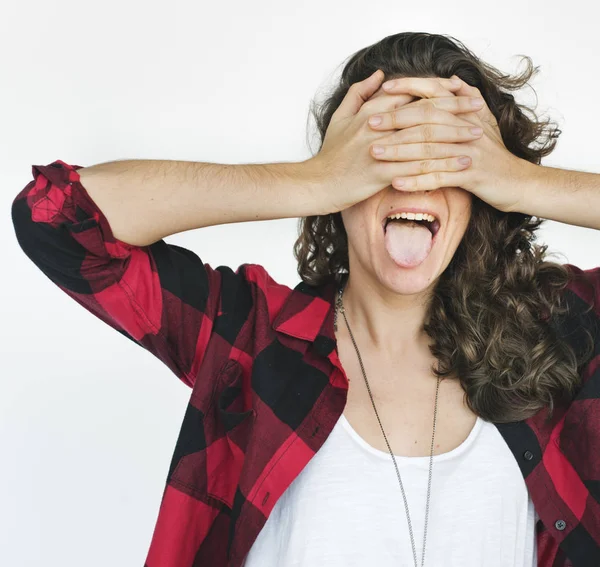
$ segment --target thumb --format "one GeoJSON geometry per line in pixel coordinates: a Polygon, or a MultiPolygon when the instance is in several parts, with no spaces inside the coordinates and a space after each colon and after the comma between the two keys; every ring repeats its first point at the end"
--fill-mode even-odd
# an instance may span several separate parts
{"type": "Polygon", "coordinates": [[[360,82],[354,83],[350,86],[348,91],[335,113],[340,118],[346,118],[357,114],[364,103],[375,93],[382,83],[382,81],[385,77],[384,73],[381,69],[377,69],[373,74],[360,82]]]}

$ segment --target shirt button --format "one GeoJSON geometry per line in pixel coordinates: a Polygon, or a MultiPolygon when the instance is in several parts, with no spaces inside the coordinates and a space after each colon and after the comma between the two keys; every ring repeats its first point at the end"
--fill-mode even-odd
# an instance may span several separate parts
{"type": "Polygon", "coordinates": [[[532,460],[533,458],[533,454],[531,451],[527,450],[528,451],[525,451],[523,455],[526,460],[532,460]]]}
{"type": "Polygon", "coordinates": [[[555,523],[555,527],[556,529],[561,531],[565,529],[566,525],[566,522],[563,520],[557,520],[555,523]]]}

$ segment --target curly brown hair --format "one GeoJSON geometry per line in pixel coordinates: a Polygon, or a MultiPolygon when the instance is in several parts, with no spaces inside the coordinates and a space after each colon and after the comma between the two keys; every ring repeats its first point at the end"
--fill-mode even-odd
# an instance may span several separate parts
{"type": "MultiPolygon", "coordinates": [[[[450,263],[436,283],[422,328],[433,341],[430,350],[437,360],[438,368],[432,367],[432,373],[443,378],[458,376],[470,409],[485,420],[501,423],[525,419],[547,407],[550,420],[557,400],[571,400],[581,384],[580,372],[593,351],[593,344],[579,353],[557,335],[553,318],[567,311],[562,292],[567,286],[571,273],[567,266],[545,260],[547,246],[534,244],[535,232],[544,221],[540,218],[515,212],[507,213],[500,211],[473,195],[471,218],[465,234],[450,263]]],[[[406,32],[389,36],[352,54],[344,67],[339,81],[321,104],[312,101],[311,108],[322,144],[332,116],[352,84],[364,80],[379,68],[384,71],[386,80],[406,76],[449,77],[454,74],[479,89],[495,118],[507,149],[517,156],[536,164],[554,150],[560,130],[549,121],[540,121],[533,110],[517,103],[510,92],[523,87],[537,71],[526,55],[527,67],[520,76],[508,76],[480,59],[459,41],[450,36],[418,32],[406,32]]],[[[348,243],[341,212],[300,218],[300,235],[294,246],[300,278],[309,285],[341,284],[349,272],[348,243]]]]}

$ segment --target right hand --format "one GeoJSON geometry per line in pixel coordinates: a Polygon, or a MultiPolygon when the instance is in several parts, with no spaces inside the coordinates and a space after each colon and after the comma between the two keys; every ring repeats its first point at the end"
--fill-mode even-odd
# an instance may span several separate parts
{"type": "MultiPolygon", "coordinates": [[[[420,104],[424,93],[426,98],[455,96],[451,89],[458,90],[460,86],[454,87],[447,78],[423,78],[418,80],[420,87],[416,87],[414,92],[400,95],[392,95],[382,91],[383,95],[368,100],[380,87],[385,77],[382,71],[378,70],[369,77],[357,83],[352,84],[340,105],[333,114],[319,153],[304,162],[311,172],[312,178],[319,180],[319,186],[323,187],[324,209],[332,213],[340,211],[368,198],[391,185],[393,177],[402,175],[406,167],[400,162],[377,160],[371,153],[370,147],[378,140],[385,143],[385,138],[389,138],[389,132],[374,131],[368,124],[368,120],[371,115],[383,112],[388,112],[419,99],[415,104],[420,104]]],[[[444,104],[444,109],[454,113],[466,111],[457,102],[455,105],[444,104]]],[[[457,117],[457,124],[471,126],[473,125],[457,117]]]]}

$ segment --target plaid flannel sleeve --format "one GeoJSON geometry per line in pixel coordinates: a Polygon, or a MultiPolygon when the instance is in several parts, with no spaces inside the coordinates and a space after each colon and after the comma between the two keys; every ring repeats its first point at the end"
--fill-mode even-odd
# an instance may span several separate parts
{"type": "Polygon", "coordinates": [[[79,181],[77,169],[82,168],[58,160],[46,166],[32,166],[33,178],[18,194],[12,204],[11,215],[17,239],[23,251],[42,272],[62,290],[94,315],[159,358],[185,383],[192,386],[211,334],[220,304],[222,268],[212,269],[192,251],[160,240],[150,245],[141,247],[122,242],[114,237],[107,219],[79,181]]]}

